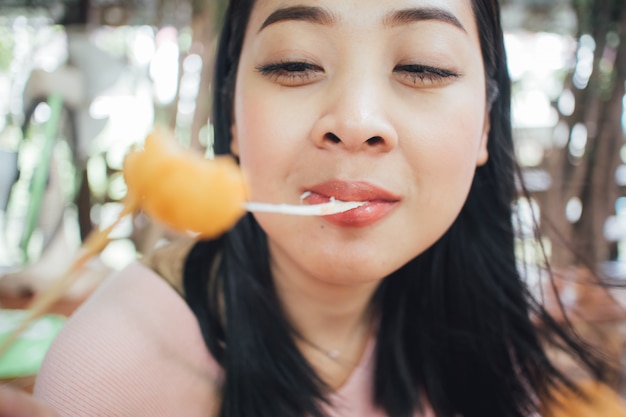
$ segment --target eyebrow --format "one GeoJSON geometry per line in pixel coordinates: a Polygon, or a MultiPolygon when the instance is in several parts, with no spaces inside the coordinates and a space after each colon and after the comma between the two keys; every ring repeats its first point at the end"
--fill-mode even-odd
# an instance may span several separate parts
{"type": "MultiPolygon", "coordinates": [[[[388,27],[394,27],[426,20],[435,20],[450,24],[466,32],[464,27],[455,15],[448,11],[440,8],[430,7],[421,7],[417,8],[409,8],[392,11],[383,18],[383,26],[388,27]]],[[[278,9],[271,13],[264,21],[259,30],[260,31],[273,24],[284,21],[303,21],[321,25],[330,26],[336,23],[338,19],[329,11],[321,7],[301,6],[293,6],[278,9]]]]}
{"type": "Polygon", "coordinates": [[[329,26],[334,24],[337,19],[327,10],[320,7],[298,6],[291,6],[293,7],[280,8],[271,13],[266,19],[259,30],[260,31],[266,27],[278,22],[287,21],[302,21],[329,26]]]}
{"type": "Polygon", "coordinates": [[[402,9],[389,13],[383,20],[383,26],[392,27],[427,20],[435,20],[450,24],[466,32],[465,28],[454,14],[444,9],[431,7],[422,7],[418,8],[412,8],[402,9]]]}

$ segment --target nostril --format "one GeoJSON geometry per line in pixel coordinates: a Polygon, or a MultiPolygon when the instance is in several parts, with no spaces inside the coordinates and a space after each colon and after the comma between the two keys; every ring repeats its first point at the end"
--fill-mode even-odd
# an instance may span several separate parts
{"type": "Polygon", "coordinates": [[[383,142],[383,138],[380,136],[375,136],[373,137],[372,137],[366,141],[368,145],[376,145],[382,142],[383,142]]]}
{"type": "Polygon", "coordinates": [[[325,134],[325,139],[329,140],[334,143],[340,143],[341,141],[341,139],[336,135],[330,132],[329,132],[325,134]]]}

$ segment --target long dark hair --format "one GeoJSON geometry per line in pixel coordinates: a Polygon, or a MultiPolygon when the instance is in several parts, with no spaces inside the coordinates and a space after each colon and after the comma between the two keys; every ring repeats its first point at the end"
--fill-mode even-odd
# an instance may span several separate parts
{"type": "MultiPolygon", "coordinates": [[[[546,341],[570,353],[601,378],[604,364],[567,331],[558,325],[532,297],[519,274],[515,258],[512,204],[518,197],[516,182],[519,177],[513,149],[510,115],[510,86],[497,0],[473,0],[483,57],[491,125],[488,141],[489,162],[478,168],[466,203],[452,226],[432,247],[383,280],[372,301],[379,317],[373,399],[390,417],[407,417],[423,407],[424,398],[439,417],[528,416],[538,410],[539,399],[546,398],[553,387],[571,382],[552,365],[543,348],[546,341]]],[[[326,387],[296,348],[292,330],[281,309],[269,268],[266,236],[252,216],[247,214],[233,229],[216,241],[198,242],[187,259],[184,278],[186,299],[198,318],[208,349],[225,370],[220,417],[268,417],[321,416],[326,387]]],[[[232,0],[227,9],[216,61],[214,88],[214,112],[215,152],[229,154],[235,81],[238,62],[253,0],[232,0]]]]}

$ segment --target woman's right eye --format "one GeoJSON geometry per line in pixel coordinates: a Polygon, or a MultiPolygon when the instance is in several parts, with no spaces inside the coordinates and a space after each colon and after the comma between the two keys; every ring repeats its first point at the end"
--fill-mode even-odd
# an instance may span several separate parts
{"type": "Polygon", "coordinates": [[[315,81],[324,74],[324,70],[320,66],[306,62],[290,61],[279,62],[263,65],[256,67],[257,71],[267,77],[273,82],[286,86],[300,86],[309,84],[315,81]]]}

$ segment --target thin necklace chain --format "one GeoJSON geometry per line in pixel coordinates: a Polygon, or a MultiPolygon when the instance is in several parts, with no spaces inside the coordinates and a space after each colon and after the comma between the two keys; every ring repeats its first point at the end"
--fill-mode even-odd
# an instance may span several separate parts
{"type": "Polygon", "coordinates": [[[361,324],[356,327],[356,328],[352,336],[347,340],[342,348],[326,349],[322,347],[301,335],[297,336],[300,340],[332,361],[344,367],[354,368],[358,363],[358,361],[352,361],[342,357],[343,352],[352,345],[361,333],[361,329],[368,326],[361,324]]]}
{"type": "Polygon", "coordinates": [[[342,366],[347,367],[352,367],[356,366],[357,362],[355,361],[350,361],[346,359],[341,357],[341,355],[344,349],[335,349],[327,350],[308,340],[303,338],[300,338],[303,342],[329,359],[334,362],[342,366]]]}

